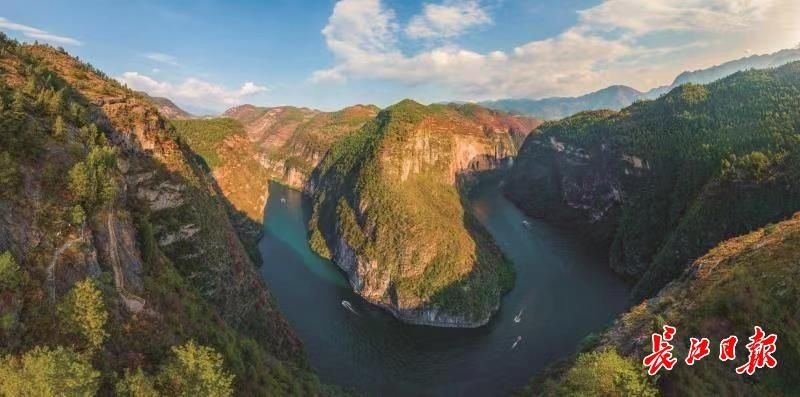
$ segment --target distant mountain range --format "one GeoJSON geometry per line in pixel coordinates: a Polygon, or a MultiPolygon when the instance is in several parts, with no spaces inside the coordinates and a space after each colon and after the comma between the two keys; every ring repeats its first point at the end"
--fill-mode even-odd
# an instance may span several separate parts
{"type": "Polygon", "coordinates": [[[641,92],[633,88],[622,85],[615,85],[578,97],[556,97],[540,99],[507,99],[479,102],[482,106],[498,110],[526,115],[549,120],[562,118],[582,111],[589,110],[609,109],[618,110],[628,106],[637,100],[648,99],[655,99],[676,87],[687,83],[706,84],[728,76],[737,72],[750,69],[761,69],[781,66],[794,61],[800,60],[800,48],[782,50],[768,55],[756,55],[724,63],[707,69],[683,72],[669,85],[655,88],[645,92],[641,92]]]}
{"type": "Polygon", "coordinates": [[[182,109],[169,99],[164,97],[157,97],[151,96],[141,90],[136,92],[140,94],[147,100],[154,105],[163,116],[169,119],[190,119],[196,117],[182,109]]]}

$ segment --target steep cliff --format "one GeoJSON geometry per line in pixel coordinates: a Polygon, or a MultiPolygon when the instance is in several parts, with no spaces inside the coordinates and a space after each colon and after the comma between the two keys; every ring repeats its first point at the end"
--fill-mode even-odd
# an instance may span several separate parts
{"type": "Polygon", "coordinates": [[[283,184],[298,190],[304,190],[309,188],[308,184],[312,171],[319,163],[333,144],[342,137],[357,130],[378,113],[378,107],[357,105],[334,112],[324,112],[295,107],[259,108],[248,104],[226,111],[225,115],[241,122],[251,140],[259,146],[259,161],[270,173],[272,178],[283,184]]]}
{"type": "Polygon", "coordinates": [[[513,201],[530,214],[576,225],[609,247],[612,268],[638,282],[633,292],[636,299],[650,296],[682,272],[688,263],[722,240],[787,217],[800,208],[800,185],[796,182],[800,164],[797,134],[800,122],[800,62],[776,69],[742,72],[706,86],[684,85],[657,100],[638,103],[619,112],[589,112],[544,125],[539,133],[527,139],[509,176],[506,192],[513,201]]]}
{"type": "Polygon", "coordinates": [[[103,371],[101,391],[108,395],[125,370],[143,369],[147,374],[160,366],[172,345],[193,339],[223,352],[225,364],[235,375],[235,388],[239,394],[315,394],[319,383],[306,365],[301,345],[276,308],[226,215],[224,201],[190,150],[179,141],[155,109],[145,99],[63,52],[44,45],[25,46],[0,37],[0,169],[0,253],[7,251],[19,266],[20,281],[14,290],[1,289],[0,310],[2,314],[0,348],[4,354],[18,354],[36,345],[82,346],[63,318],[61,308],[77,281],[90,277],[99,288],[109,316],[104,339],[92,361],[103,371]]]}
{"type": "MultiPolygon", "coordinates": [[[[655,385],[663,395],[739,395],[756,396],[795,395],[800,388],[800,379],[796,367],[800,361],[800,309],[796,303],[800,297],[800,254],[797,249],[800,244],[800,213],[791,219],[724,242],[693,262],[680,277],[663,288],[657,296],[638,305],[622,316],[605,332],[588,338],[580,355],[555,367],[534,382],[523,394],[550,395],[585,395],[610,379],[625,380],[622,373],[627,366],[643,377],[642,359],[651,352],[651,334],[662,332],[663,324],[676,327],[673,356],[679,360],[672,371],[662,371],[658,377],[645,381],[655,385]],[[735,369],[747,361],[746,341],[753,333],[754,326],[761,326],[765,332],[778,335],[777,349],[774,356],[778,361],[777,367],[760,369],[752,376],[736,374],[735,369]],[[683,363],[688,351],[690,337],[707,338],[711,341],[711,354],[693,366],[683,363]],[[717,358],[719,341],[732,335],[739,337],[735,360],[722,362],[717,358]],[[616,357],[616,366],[600,371],[596,365],[588,371],[580,371],[589,357],[616,357]],[[578,374],[586,375],[578,382],[571,381],[578,374]]],[[[605,390],[613,394],[622,393],[622,381],[605,390]]]]}
{"type": "Polygon", "coordinates": [[[513,135],[528,133],[516,118],[478,108],[435,105],[428,107],[406,100],[386,109],[356,133],[347,135],[334,146],[314,173],[314,211],[310,224],[310,243],[317,252],[334,260],[347,274],[353,289],[369,301],[385,308],[403,321],[437,326],[474,327],[485,324],[499,307],[501,295],[513,285],[513,271],[487,233],[463,206],[457,185],[458,175],[499,167],[516,153],[513,135]]]}

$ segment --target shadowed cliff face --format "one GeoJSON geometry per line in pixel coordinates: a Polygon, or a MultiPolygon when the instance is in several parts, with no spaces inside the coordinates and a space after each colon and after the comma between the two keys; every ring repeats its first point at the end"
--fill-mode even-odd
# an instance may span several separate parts
{"type": "Polygon", "coordinates": [[[310,241],[314,249],[323,256],[330,257],[346,272],[354,290],[371,302],[385,308],[404,321],[439,326],[472,327],[484,325],[499,306],[500,296],[513,284],[513,271],[485,231],[463,208],[456,181],[458,175],[497,168],[516,153],[513,138],[514,133],[526,134],[512,117],[475,108],[438,106],[425,107],[412,101],[404,101],[381,112],[375,120],[335,144],[314,174],[314,212],[310,224],[310,241]]]}
{"type": "MultiPolygon", "coordinates": [[[[3,168],[9,182],[0,192],[0,251],[10,251],[26,275],[25,293],[13,302],[16,319],[9,334],[2,330],[2,347],[13,354],[35,345],[69,344],[71,335],[62,329],[53,311],[76,281],[95,276],[110,314],[108,339],[99,358],[106,379],[118,378],[125,368],[157,368],[171,346],[192,338],[221,350],[237,379],[236,389],[243,394],[285,394],[294,383],[312,394],[317,382],[306,366],[300,343],[277,310],[225,213],[225,201],[215,193],[213,182],[196,161],[192,152],[176,139],[155,108],[142,97],[64,53],[47,46],[23,46],[0,39],[0,100],[3,168]],[[97,152],[105,156],[101,187],[92,185],[99,174],[88,174],[84,187],[76,191],[72,170],[78,165],[91,168],[97,152]],[[253,366],[266,374],[279,369],[286,371],[279,382],[272,375],[255,375],[238,364],[246,350],[253,366]],[[99,190],[104,204],[90,205],[84,196],[96,195],[99,190]],[[11,97],[16,98],[13,110],[4,106],[11,97]]],[[[9,308],[5,299],[0,304],[1,314],[9,308]]]]}
{"type": "Polygon", "coordinates": [[[652,295],[682,272],[690,261],[722,240],[784,218],[800,208],[800,186],[795,178],[799,168],[796,134],[800,121],[799,104],[800,62],[776,69],[744,72],[705,86],[684,85],[655,101],[640,102],[619,112],[584,112],[558,122],[547,123],[526,140],[511,171],[506,189],[507,196],[529,214],[575,226],[609,248],[611,267],[637,283],[632,295],[638,300],[652,295]]]}

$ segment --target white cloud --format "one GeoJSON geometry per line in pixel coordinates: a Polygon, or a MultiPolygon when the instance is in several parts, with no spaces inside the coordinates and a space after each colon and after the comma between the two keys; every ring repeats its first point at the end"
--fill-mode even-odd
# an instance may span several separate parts
{"type": "Polygon", "coordinates": [[[472,27],[489,24],[493,21],[487,12],[476,0],[459,2],[449,1],[443,4],[425,4],[422,13],[412,17],[404,32],[411,38],[423,38],[428,39],[457,37],[472,27]]]}
{"type": "Polygon", "coordinates": [[[70,37],[53,34],[43,30],[26,25],[13,22],[6,19],[7,18],[0,17],[0,29],[18,32],[24,36],[33,39],[61,45],[72,45],[79,46],[84,44],[76,39],[70,37]]]}
{"type": "Polygon", "coordinates": [[[219,85],[195,78],[189,78],[178,84],[157,80],[151,77],[135,72],[126,72],[116,79],[135,90],[144,91],[153,96],[167,97],[179,103],[187,104],[196,107],[220,110],[243,103],[245,99],[254,95],[268,91],[268,87],[257,85],[252,82],[245,82],[239,89],[231,90],[219,85]]]}
{"type": "Polygon", "coordinates": [[[438,86],[450,97],[467,97],[474,99],[505,97],[537,97],[555,95],[577,95],[613,84],[628,84],[643,89],[667,83],[680,71],[709,66],[746,55],[746,50],[763,53],[794,46],[800,39],[800,26],[797,22],[800,5],[796,0],[607,0],[602,4],[579,12],[577,23],[556,36],[530,42],[508,51],[475,52],[449,43],[407,54],[400,49],[401,31],[411,38],[444,38],[456,36],[470,27],[490,21],[488,15],[477,11],[478,3],[471,1],[438,5],[429,4],[401,30],[394,13],[379,0],[339,0],[323,31],[329,49],[337,61],[332,67],[314,72],[310,78],[311,82],[342,81],[352,78],[389,80],[404,83],[410,86],[424,84],[438,86]],[[649,40],[662,33],[668,33],[669,40],[649,40]],[[459,11],[443,11],[438,7],[461,7],[459,11]],[[468,18],[450,18],[459,12],[468,18]]]}
{"type": "Polygon", "coordinates": [[[155,52],[147,53],[141,55],[150,60],[164,64],[172,66],[180,66],[180,64],[175,56],[167,54],[155,52]]]}

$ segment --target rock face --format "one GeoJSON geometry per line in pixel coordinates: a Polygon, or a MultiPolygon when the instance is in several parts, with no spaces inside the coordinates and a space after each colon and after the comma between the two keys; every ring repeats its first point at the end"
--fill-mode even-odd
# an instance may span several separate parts
{"type": "Polygon", "coordinates": [[[248,137],[258,148],[258,161],[270,174],[272,179],[297,190],[307,189],[311,174],[330,148],[332,144],[347,134],[357,130],[378,113],[377,107],[358,105],[346,108],[336,112],[324,112],[303,108],[288,107],[262,108],[249,105],[245,105],[227,110],[223,116],[235,119],[243,125],[248,137]]]}
{"type": "MultiPolygon", "coordinates": [[[[269,293],[234,230],[216,186],[192,152],[176,138],[157,110],[146,100],[60,50],[40,45],[20,45],[0,37],[0,160],[3,164],[3,186],[0,190],[0,253],[10,251],[27,280],[24,293],[13,299],[0,299],[0,314],[13,313],[15,323],[0,331],[0,349],[13,355],[37,345],[75,344],[75,336],[61,330],[55,308],[76,282],[87,277],[95,278],[109,312],[108,339],[95,359],[107,380],[118,378],[125,368],[157,368],[173,345],[192,339],[214,346],[231,363],[249,354],[251,369],[233,368],[239,395],[284,395],[300,386],[310,394],[316,394],[317,383],[305,361],[301,344],[276,308],[269,293]],[[69,170],[98,170],[79,180],[69,170]],[[97,153],[103,153],[102,167],[98,165],[97,153]],[[10,98],[15,98],[14,107],[7,107],[10,98]],[[281,370],[280,380],[270,373],[281,370]],[[100,196],[103,204],[92,204],[100,196]]],[[[111,391],[115,385],[103,383],[103,388],[111,391]]]]}
{"type": "Polygon", "coordinates": [[[792,142],[800,117],[795,107],[800,101],[800,62],[772,70],[743,72],[706,86],[684,85],[655,101],[638,103],[621,111],[586,112],[542,126],[539,133],[526,140],[510,173],[505,191],[508,197],[527,213],[556,222],[574,226],[608,247],[611,265],[617,272],[637,282],[632,295],[636,300],[650,296],[681,273],[692,260],[724,239],[785,218],[800,208],[800,187],[792,177],[798,164],[797,150],[792,142]],[[784,111],[784,116],[779,123],[770,114],[784,111]],[[731,98],[742,98],[735,104],[731,98]]]}
{"type": "Polygon", "coordinates": [[[354,290],[369,301],[386,309],[402,320],[410,323],[450,327],[476,327],[487,323],[499,306],[500,296],[513,285],[513,271],[487,233],[463,206],[456,182],[458,176],[496,168],[505,163],[516,153],[513,135],[527,135],[520,120],[474,107],[458,107],[438,105],[428,107],[406,100],[386,109],[358,132],[345,137],[334,146],[314,173],[314,211],[310,224],[310,243],[320,255],[331,257],[347,275],[354,290]]]}

